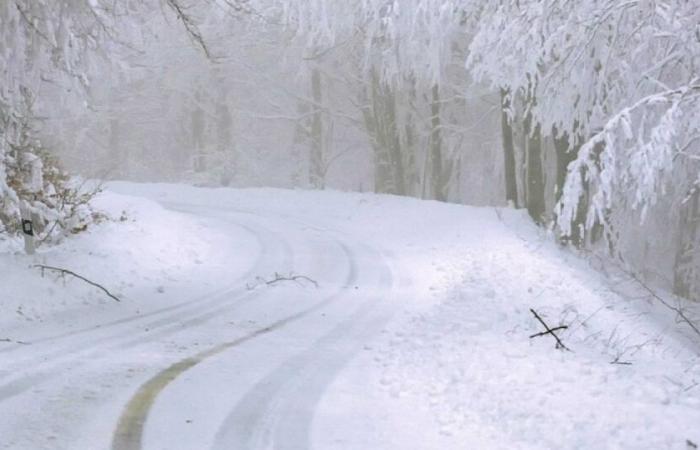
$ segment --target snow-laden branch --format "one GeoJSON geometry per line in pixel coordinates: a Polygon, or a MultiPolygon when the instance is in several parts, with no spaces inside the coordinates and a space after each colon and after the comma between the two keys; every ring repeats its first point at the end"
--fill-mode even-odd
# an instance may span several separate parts
{"type": "Polygon", "coordinates": [[[631,205],[634,209],[641,208],[643,218],[648,207],[653,205],[662,189],[663,175],[669,172],[678,153],[674,144],[682,131],[684,120],[695,117],[700,104],[694,94],[700,92],[700,83],[646,96],[612,116],[601,130],[591,137],[580,149],[577,158],[568,166],[569,173],[557,211],[558,224],[565,235],[569,235],[582,199],[587,194],[592,194],[587,213],[586,226],[591,227],[596,223],[605,224],[607,210],[613,206],[614,195],[622,189],[628,190],[632,197],[631,205]],[[648,130],[646,124],[649,114],[654,115],[654,109],[663,105],[663,111],[654,125],[648,130]],[[636,121],[638,130],[633,128],[636,121]]]}

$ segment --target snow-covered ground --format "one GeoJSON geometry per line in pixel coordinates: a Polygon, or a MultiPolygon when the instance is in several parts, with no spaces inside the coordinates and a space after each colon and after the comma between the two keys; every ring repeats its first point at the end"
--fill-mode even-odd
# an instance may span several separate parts
{"type": "Polygon", "coordinates": [[[13,241],[0,244],[0,449],[167,449],[244,448],[461,449],[568,448],[690,449],[700,443],[700,342],[689,329],[620,273],[602,277],[586,261],[555,247],[521,212],[460,206],[377,195],[259,189],[201,189],[176,185],[114,183],[95,203],[110,219],[32,258],[21,254],[13,241]],[[77,280],[41,272],[34,264],[64,267],[102,284],[122,299],[119,303],[77,280]],[[559,334],[571,351],[555,349],[551,336],[528,337],[543,330],[529,309],[537,311],[550,326],[567,325],[559,334]],[[265,284],[279,276],[301,275],[311,278],[265,284]]]}

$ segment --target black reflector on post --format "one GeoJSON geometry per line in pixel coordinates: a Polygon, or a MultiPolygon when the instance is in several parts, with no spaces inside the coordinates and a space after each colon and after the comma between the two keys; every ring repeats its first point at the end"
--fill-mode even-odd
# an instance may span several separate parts
{"type": "Polygon", "coordinates": [[[30,220],[23,219],[22,222],[22,230],[24,234],[30,236],[34,236],[33,225],[32,221],[30,220]]]}

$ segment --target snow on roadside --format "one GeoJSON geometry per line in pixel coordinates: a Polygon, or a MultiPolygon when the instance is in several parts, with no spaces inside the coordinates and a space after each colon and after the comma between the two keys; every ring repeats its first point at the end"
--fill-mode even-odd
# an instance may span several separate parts
{"type": "Polygon", "coordinates": [[[398,314],[382,336],[348,366],[321,403],[314,430],[318,448],[617,448],[684,449],[700,442],[700,347],[696,337],[674,321],[674,315],[645,296],[620,296],[616,290],[630,291],[633,285],[620,274],[607,279],[590,268],[585,261],[557,248],[531,224],[523,212],[478,208],[386,196],[329,192],[296,192],[272,189],[204,190],[172,185],[117,185],[113,188],[161,200],[217,205],[304,222],[310,230],[339,233],[382,250],[400,278],[395,292],[398,314]],[[536,309],[551,326],[566,324],[569,329],[559,333],[572,352],[557,350],[551,337],[528,338],[542,329],[529,310],[536,309]],[[331,426],[342,417],[347,427],[331,426]],[[357,431],[375,431],[373,438],[357,431]]]}
{"type": "Polygon", "coordinates": [[[55,247],[40,247],[35,257],[23,254],[20,241],[4,240],[0,249],[0,272],[2,279],[0,292],[0,339],[18,340],[17,331],[24,337],[40,324],[49,318],[52,326],[84,326],[91,315],[112,319],[116,316],[131,314],[188,299],[219,286],[222,279],[231,279],[231,275],[242,271],[258,250],[254,237],[242,230],[240,235],[224,234],[190,216],[166,210],[153,201],[106,191],[97,196],[93,206],[109,219],[91,226],[86,232],[70,237],[55,247]],[[123,301],[117,303],[100,291],[70,276],[61,277],[51,272],[33,268],[37,263],[69,269],[104,286],[123,301]],[[230,260],[230,248],[235,245],[240,259],[230,260]]]}
{"type": "Polygon", "coordinates": [[[93,313],[114,319],[115,311],[161,306],[198,295],[247,268],[259,249],[249,232],[231,235],[215,228],[216,217],[207,217],[206,224],[192,216],[165,210],[155,202],[234,208],[240,214],[265,214],[306,226],[309,232],[333,233],[381,250],[397,277],[393,300],[398,313],[382,334],[348,365],[322,400],[313,431],[318,448],[616,448],[685,449],[700,441],[700,347],[695,336],[674,322],[674,315],[645,296],[620,296],[616,291],[630,291],[631,284],[618,274],[608,280],[588,267],[585,261],[557,248],[534,227],[522,212],[468,207],[386,196],[329,192],[299,192],[270,189],[201,189],[173,185],[114,183],[96,202],[112,219],[54,248],[42,249],[35,259],[14,252],[7,242],[0,253],[0,338],[14,338],[13,329],[39,322],[50,316],[73,325],[93,313]],[[104,284],[125,299],[120,305],[74,279],[63,284],[28,267],[36,262],[64,266],[104,284]],[[566,324],[569,329],[559,333],[572,352],[557,350],[551,337],[528,338],[542,329],[528,309],[536,309],[551,326],[566,324]],[[340,417],[347,420],[344,428],[329,426],[340,417]]]}
{"type": "MultiPolygon", "coordinates": [[[[700,342],[685,326],[675,323],[675,315],[644,295],[634,298],[617,295],[617,289],[632,290],[629,281],[619,274],[608,280],[590,269],[584,261],[555,247],[521,213],[430,204],[400,213],[383,204],[382,213],[397,220],[372,237],[377,243],[398,237],[415,242],[443,275],[441,280],[432,275],[430,307],[411,308],[389,326],[383,336],[358,358],[335,384],[318,415],[333,415],[357,381],[363,379],[363,391],[375,405],[369,408],[358,399],[358,411],[372,410],[370,422],[396,426],[395,433],[377,437],[384,447],[410,444],[410,448],[614,448],[685,449],[700,441],[700,342]],[[435,421],[441,434],[430,437],[430,427],[423,428],[424,436],[411,436],[411,431],[385,411],[403,411],[435,421]],[[529,311],[532,307],[552,326],[567,325],[571,328],[559,333],[573,352],[556,350],[549,335],[529,340],[529,336],[544,330],[529,311]],[[426,227],[426,221],[434,221],[439,227],[426,227]]],[[[352,433],[328,434],[322,419],[316,426],[318,448],[363,448],[352,433]]],[[[411,256],[397,262],[410,272],[411,256]]],[[[422,267],[412,277],[427,276],[422,267]]]]}

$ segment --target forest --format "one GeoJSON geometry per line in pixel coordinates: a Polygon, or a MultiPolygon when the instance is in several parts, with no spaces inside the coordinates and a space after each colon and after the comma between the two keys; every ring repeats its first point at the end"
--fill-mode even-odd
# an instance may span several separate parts
{"type": "Polygon", "coordinates": [[[204,186],[269,186],[385,193],[455,203],[523,208],[554,240],[582,251],[604,255],[652,285],[695,300],[700,294],[700,9],[695,1],[515,1],[427,0],[328,2],[321,0],[34,0],[7,0],[0,5],[0,69],[0,219],[2,236],[18,233],[22,208],[32,213],[43,241],[57,239],[91,220],[83,179],[187,182],[204,186]]]}
{"type": "Polygon", "coordinates": [[[639,449],[698,450],[700,435],[700,0],[0,0],[0,448],[23,450],[270,449],[290,450],[639,449]]]}

